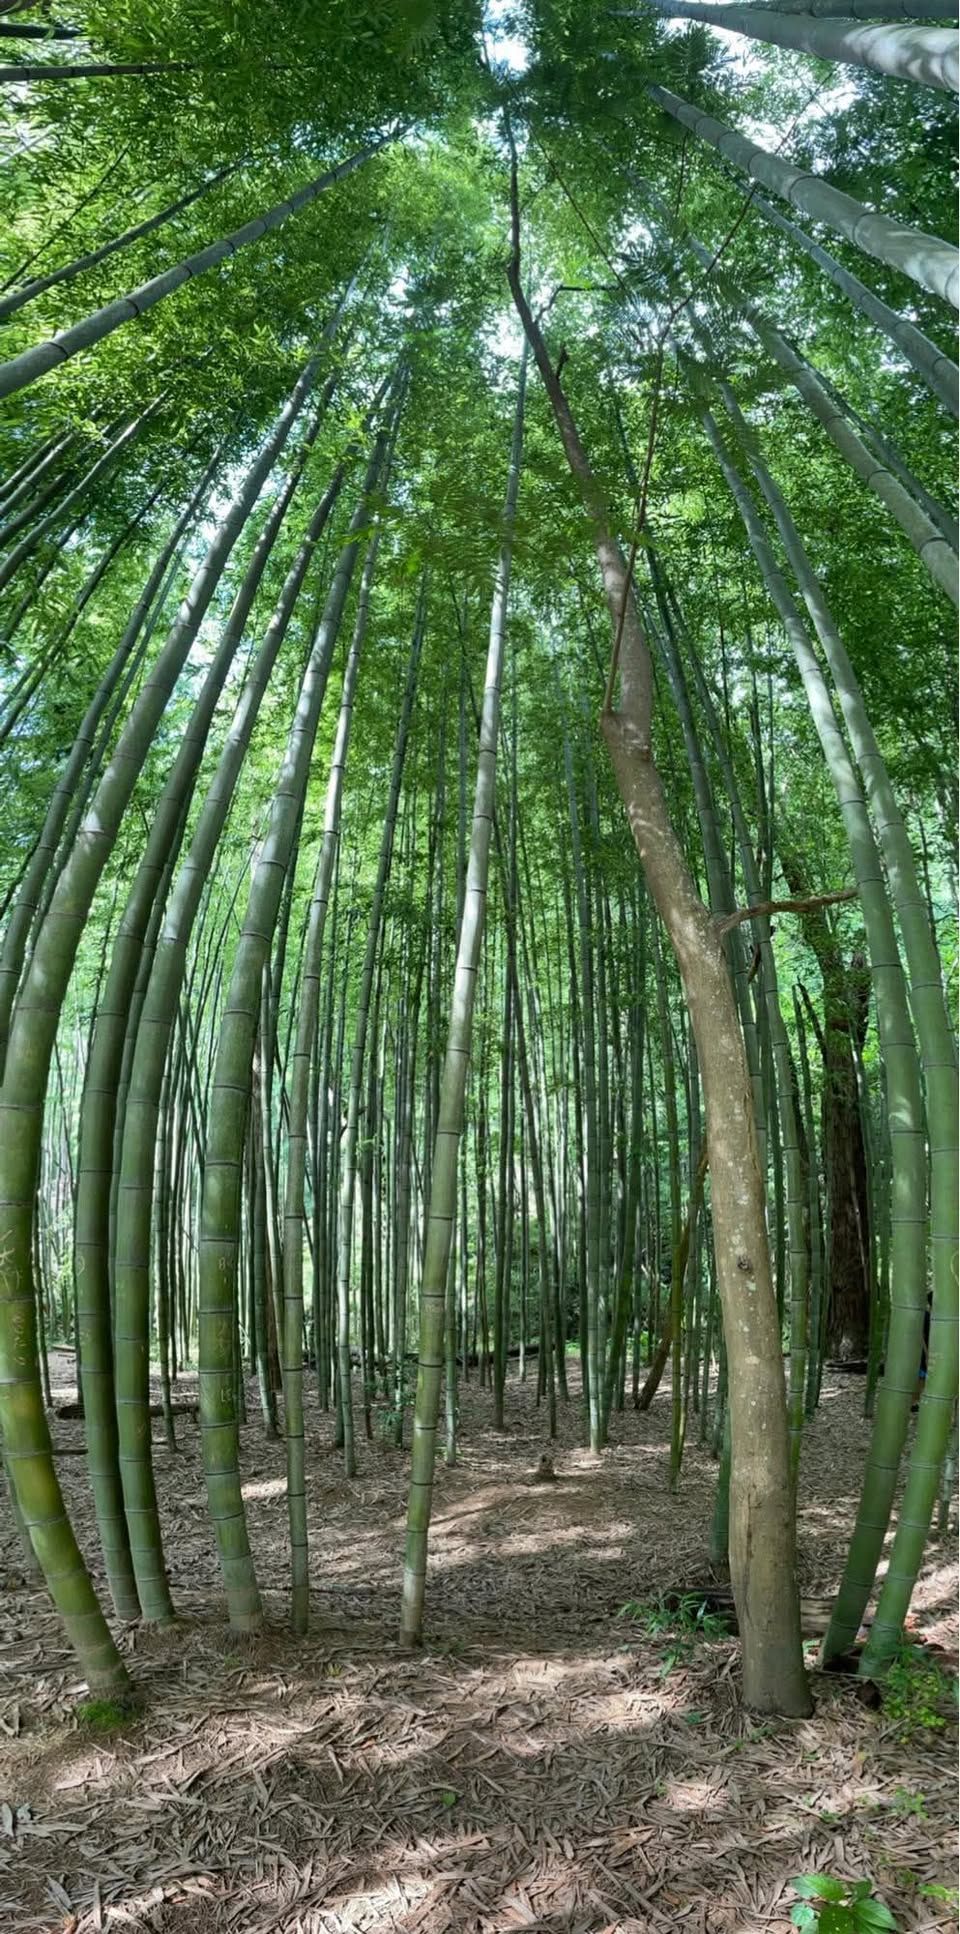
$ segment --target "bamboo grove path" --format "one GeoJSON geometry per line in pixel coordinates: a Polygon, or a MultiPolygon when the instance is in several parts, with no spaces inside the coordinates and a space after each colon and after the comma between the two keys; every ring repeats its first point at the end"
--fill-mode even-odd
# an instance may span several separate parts
{"type": "MultiPolygon", "coordinates": [[[[715,1467],[691,1441],[678,1499],[665,1492],[670,1396],[617,1420],[618,1443],[595,1459],[580,1448],[577,1405],[561,1412],[556,1484],[532,1483],[543,1440],[532,1384],[507,1383],[507,1432],[491,1430],[489,1393],[464,1390],[461,1462],[438,1475],[427,1650],[406,1656],[395,1647],[408,1456],[358,1437],[359,1479],[344,1487],[329,1420],[308,1411],[308,1481],[315,1620],[307,1643],[286,1631],[289,1582],[281,1539],[284,1445],[263,1441],[258,1418],[243,1430],[243,1488],[272,1627],[259,1641],[228,1642],[194,1420],[180,1415],[178,1456],[156,1443],[157,1474],[179,1620],[175,1628],[126,1631],[147,1696],[142,1714],[116,1731],[86,1731],[72,1714],[80,1690],[71,1657],[41,1594],[24,1586],[8,1511],[0,1519],[0,1920],[7,1934],[85,1934],[122,1927],[157,1934],[414,1934],[495,1934],[528,1926],[549,1934],[745,1934],[789,1929],[790,1876],[813,1869],[872,1877],[905,1931],[953,1927],[954,1908],[920,1892],[924,1884],[954,1885],[955,1730],[920,1730],[905,1742],[889,1718],[860,1704],[850,1681],[817,1679],[813,1719],[759,1724],[736,1704],[733,1640],[703,1643],[666,1671],[669,1643],[616,1616],[623,1604],[700,1581],[715,1467]]],[[[862,1383],[835,1375],[805,1438],[799,1514],[800,1590],[814,1596],[836,1587],[856,1500],[867,1428],[859,1414],[862,1383]]],[[[931,1544],[913,1608],[917,1631],[956,1659],[954,1547],[931,1544]]],[[[81,1455],[59,1459],[69,1505],[90,1553],[96,1547],[81,1455]]],[[[61,1418],[54,1437],[65,1453],[80,1451],[82,1425],[61,1418]]],[[[70,1397],[73,1357],[53,1355],[58,1394],[70,1397]]]]}

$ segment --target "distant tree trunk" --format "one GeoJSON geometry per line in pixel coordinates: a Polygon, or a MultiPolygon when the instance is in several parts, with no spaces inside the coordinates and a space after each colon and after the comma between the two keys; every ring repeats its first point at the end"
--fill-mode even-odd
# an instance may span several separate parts
{"type": "Polygon", "coordinates": [[[462,1138],[466,1081],[476,987],[485,919],[499,730],[500,692],[514,522],[518,494],[523,431],[526,359],[522,358],[505,505],[504,530],[491,614],[473,815],[453,993],[437,1120],[421,1290],[419,1359],[401,1613],[401,1641],[408,1646],[421,1643],[428,1543],[444,1355],[447,1282],[456,1206],[458,1157],[462,1138]]]}
{"type": "MultiPolygon", "coordinates": [[[[862,956],[856,951],[847,962],[822,910],[814,910],[800,917],[804,935],[820,967],[823,990],[823,1020],[819,1040],[823,1064],[821,1132],[830,1191],[828,1209],[830,1298],[826,1314],[825,1337],[827,1354],[843,1359],[857,1360],[866,1356],[870,1322],[870,1282],[868,1249],[869,1180],[857,1088],[856,1059],[864,1044],[868,1017],[869,974],[862,956]]],[[[781,862],[792,896],[808,897],[811,889],[794,854],[781,853],[781,862]]]]}

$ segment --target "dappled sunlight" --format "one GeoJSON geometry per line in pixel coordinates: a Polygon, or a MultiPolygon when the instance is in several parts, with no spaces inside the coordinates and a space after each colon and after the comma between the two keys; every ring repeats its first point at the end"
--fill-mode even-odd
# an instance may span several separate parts
{"type": "Polygon", "coordinates": [[[939,305],[959,293],[951,192],[958,39],[953,23],[845,0],[600,0],[0,0],[0,324],[0,770],[0,1934],[824,1934],[955,1934],[957,1577],[956,1196],[956,662],[945,655],[944,600],[960,601],[953,441],[960,377],[939,305]]]}
{"type": "Polygon", "coordinates": [[[241,1490],[244,1501],[259,1501],[286,1496],[286,1482],[284,1478],[278,1477],[270,1480],[253,1483],[246,1483],[241,1486],[241,1490]]]}
{"type": "MultiPolygon", "coordinates": [[[[8,1650],[20,1731],[2,1743],[7,1789],[32,1809],[14,1840],[0,1843],[0,1888],[15,1858],[19,1888],[42,1887],[52,1860],[78,1918],[76,1934],[95,1934],[97,1897],[105,1926],[143,1925],[161,1933],[354,1934],[420,1927],[428,1934],[493,1934],[526,1924],[554,1934],[613,1927],[662,1934],[687,1924],[711,1934],[787,1926],[790,1876],[811,1869],[874,1873],[907,1929],[939,1925],[916,1915],[921,1881],[951,1883],[947,1848],[953,1808],[950,1742],[934,1733],[905,1746],[845,1681],[816,1681],[816,1715],[803,1722],[755,1721],[737,1702],[738,1646],[728,1637],[678,1650],[621,1609],[701,1579],[715,1465],[691,1442],[678,1498],[665,1490],[669,1403],[614,1419],[618,1440],[599,1461],[580,1455],[576,1406],[562,1412],[555,1485],[532,1483],[541,1439],[531,1432],[533,1393],[508,1383],[508,1431],[489,1430],[486,1393],[466,1387],[460,1463],[439,1476],[425,1652],[403,1655],[394,1644],[406,1460],[375,1444],[363,1447],[355,1490],[333,1483],[323,1419],[311,1412],[316,1453],[308,1469],[314,1599],[311,1636],[301,1645],[285,1632],[287,1572],[275,1502],[283,1451],[247,1426],[245,1486],[267,1594],[269,1629],[255,1640],[232,1641],[225,1630],[214,1551],[191,1527],[199,1470],[195,1429],[183,1426],[178,1456],[157,1464],[168,1520],[190,1540],[176,1593],[182,1621],[172,1628],[133,1628],[128,1637],[144,1692],[143,1713],[100,1737],[85,1736],[71,1715],[77,1684],[53,1621],[28,1599],[50,1663],[44,1690],[36,1691],[37,1645],[8,1650]]],[[[817,1484],[828,1461],[838,1498],[800,1496],[807,1584],[828,1589],[856,1499],[844,1406],[833,1404],[811,1425],[808,1467],[817,1484]]],[[[937,1619],[954,1573],[933,1550],[917,1596],[917,1617],[937,1619]]]]}

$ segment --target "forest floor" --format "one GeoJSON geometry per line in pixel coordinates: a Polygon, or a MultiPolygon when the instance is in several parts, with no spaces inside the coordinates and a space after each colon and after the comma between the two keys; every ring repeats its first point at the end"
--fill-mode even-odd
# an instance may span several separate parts
{"type": "MultiPolygon", "coordinates": [[[[925,1889],[955,1886],[956,1726],[863,1706],[850,1679],[816,1676],[813,1718],[759,1723],[738,1705],[736,1640],[672,1640],[650,1619],[618,1616],[625,1604],[701,1583],[716,1468],[691,1434],[679,1496],[665,1490],[670,1396],[614,1420],[616,1444],[595,1459],[579,1447],[579,1404],[562,1405],[555,1485],[532,1483],[545,1432],[533,1385],[508,1384],[506,1432],[490,1427],[490,1396],[472,1381],[463,1393],[460,1461],[438,1473],[424,1653],[401,1654],[396,1639],[408,1457],[378,1443],[361,1443],[358,1481],[343,1484],[329,1420],[312,1410],[308,1422],[313,1622],[309,1640],[297,1643],[285,1629],[288,1577],[282,1446],[263,1441],[253,1387],[243,1440],[244,1491],[270,1629],[253,1642],[228,1637],[204,1495],[195,1419],[178,1417],[180,1452],[170,1455],[155,1419],[155,1459],[178,1622],[168,1629],[127,1628],[121,1640],[145,1703],[135,1720],[100,1732],[75,1714],[83,1689],[44,1594],[24,1586],[8,1507],[0,1512],[0,1923],[5,1934],[131,1929],[160,1934],[492,1934],[528,1927],[550,1934],[786,1934],[794,1875],[811,1871],[871,1879],[904,1930],[954,1928],[955,1906],[925,1889]]],[[[834,1375],[805,1441],[799,1510],[801,1591],[825,1595],[837,1584],[867,1443],[860,1379],[834,1375]]],[[[915,1603],[915,1635],[956,1654],[954,1542],[931,1548],[915,1603]]],[[[87,1552],[96,1553],[83,1456],[64,1454],[58,1468],[87,1552]]],[[[82,1424],[58,1420],[54,1439],[66,1453],[80,1449],[82,1424]]],[[[54,1354],[57,1394],[70,1395],[73,1356],[54,1354]]]]}

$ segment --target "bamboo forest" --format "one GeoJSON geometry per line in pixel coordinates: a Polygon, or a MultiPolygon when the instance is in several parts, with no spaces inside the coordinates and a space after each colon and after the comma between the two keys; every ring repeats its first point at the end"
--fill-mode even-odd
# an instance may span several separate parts
{"type": "Polygon", "coordinates": [[[957,499],[956,6],[939,0],[0,0],[0,1934],[790,1934],[957,1928],[957,499]]]}

